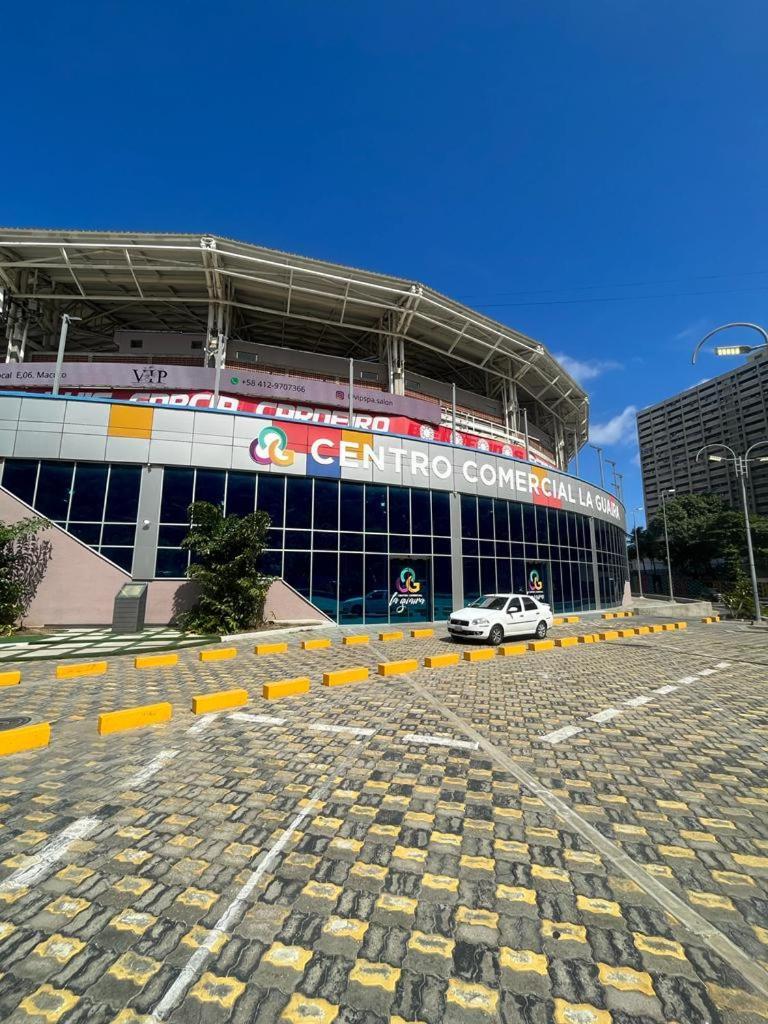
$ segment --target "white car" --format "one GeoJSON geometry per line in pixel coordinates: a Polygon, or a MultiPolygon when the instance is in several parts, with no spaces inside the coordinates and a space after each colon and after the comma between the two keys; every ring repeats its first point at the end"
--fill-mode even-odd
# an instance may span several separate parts
{"type": "Polygon", "coordinates": [[[531,635],[543,640],[554,620],[550,605],[536,598],[520,594],[491,594],[479,597],[468,606],[452,613],[448,621],[448,630],[453,640],[468,639],[486,640],[495,645],[502,643],[506,636],[531,635]]]}

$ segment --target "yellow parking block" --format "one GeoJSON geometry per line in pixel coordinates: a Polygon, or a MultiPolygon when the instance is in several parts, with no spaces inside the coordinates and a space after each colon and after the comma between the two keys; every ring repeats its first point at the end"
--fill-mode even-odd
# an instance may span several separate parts
{"type": "Polygon", "coordinates": [[[369,676],[369,669],[363,666],[351,667],[353,668],[342,669],[324,673],[322,684],[324,686],[339,686],[368,680],[369,676]]]}
{"type": "Polygon", "coordinates": [[[649,633],[658,633],[662,632],[664,627],[660,624],[656,624],[648,627],[649,633]]]}
{"type": "Polygon", "coordinates": [[[304,650],[315,650],[331,648],[332,642],[330,638],[318,638],[316,639],[305,640],[301,642],[301,648],[304,650]]]}
{"type": "Polygon", "coordinates": [[[98,734],[103,735],[158,724],[172,720],[172,704],[165,702],[153,704],[134,707],[100,714],[98,720],[98,734]]]}
{"type": "Polygon", "coordinates": [[[602,613],[601,617],[604,619],[613,619],[617,616],[615,615],[617,614],[610,612],[606,613],[602,613]]]}
{"type": "Polygon", "coordinates": [[[417,628],[411,630],[410,633],[411,638],[420,639],[433,637],[436,631],[432,628],[417,628]]]}
{"type": "Polygon", "coordinates": [[[269,643],[257,644],[254,648],[254,653],[257,655],[273,655],[286,653],[288,649],[288,644],[284,642],[278,642],[276,643],[269,643]]]}
{"type": "Polygon", "coordinates": [[[554,640],[555,647],[562,648],[572,647],[578,645],[578,637],[564,637],[560,638],[554,640]]]}
{"type": "Polygon", "coordinates": [[[666,623],[662,625],[662,631],[673,631],[677,628],[675,623],[666,623]]]}
{"type": "Polygon", "coordinates": [[[559,626],[564,624],[565,620],[563,617],[557,617],[553,619],[553,625],[555,626],[559,626]]]}
{"type": "Polygon", "coordinates": [[[463,653],[463,659],[468,662],[477,662],[485,660],[490,660],[496,656],[496,648],[490,647],[492,648],[479,648],[472,650],[468,650],[463,653]]]}
{"type": "Polygon", "coordinates": [[[220,691],[209,694],[192,696],[192,714],[199,714],[215,712],[231,708],[240,707],[248,703],[248,692],[243,689],[235,689],[231,690],[220,691]]]}
{"type": "Polygon", "coordinates": [[[386,631],[378,634],[379,641],[390,641],[399,640],[403,639],[403,631],[386,631]]]}
{"type": "Polygon", "coordinates": [[[618,630],[618,634],[620,638],[634,637],[634,630],[630,628],[626,629],[618,630]]]}
{"type": "Polygon", "coordinates": [[[100,675],[106,673],[108,666],[108,662],[104,661],[99,662],[71,664],[72,665],[60,665],[56,667],[56,678],[61,679],[100,675]]]}
{"type": "Polygon", "coordinates": [[[607,631],[598,633],[599,639],[603,641],[615,639],[619,637],[618,631],[614,630],[607,631]]]}
{"type": "Polygon", "coordinates": [[[675,628],[679,630],[683,630],[687,629],[687,625],[688,625],[687,621],[681,621],[676,623],[675,624],[675,628]]]}
{"type": "Polygon", "coordinates": [[[310,681],[309,677],[298,677],[282,680],[263,683],[262,694],[264,699],[269,700],[298,695],[309,692],[310,688],[310,681]]]}
{"type": "Polygon", "coordinates": [[[648,635],[651,631],[651,627],[647,626],[642,626],[633,628],[633,635],[648,635]]]}
{"type": "Polygon", "coordinates": [[[538,652],[555,649],[555,641],[550,639],[543,639],[545,640],[530,641],[527,646],[529,651],[538,652]]]}
{"type": "Polygon", "coordinates": [[[573,624],[573,623],[577,623],[581,620],[579,616],[567,616],[565,619],[566,623],[573,624]]]}
{"type": "Polygon", "coordinates": [[[51,728],[49,723],[37,723],[16,728],[0,731],[0,756],[4,756],[36,749],[47,747],[50,741],[51,728]]]}
{"type": "Polygon", "coordinates": [[[201,650],[199,653],[199,660],[205,662],[234,659],[237,655],[237,648],[223,648],[221,649],[215,649],[201,650]]]}
{"type": "Polygon", "coordinates": [[[718,615],[716,616],[709,616],[701,618],[701,622],[705,624],[709,624],[713,623],[720,622],[720,616],[718,615]]]}
{"type": "Polygon", "coordinates": [[[5,687],[18,685],[21,680],[21,672],[17,670],[18,671],[9,671],[0,673],[0,687],[5,687]]]}
{"type": "Polygon", "coordinates": [[[369,643],[370,639],[368,635],[352,635],[343,637],[343,645],[348,646],[360,645],[369,643]]]}
{"type": "Polygon", "coordinates": [[[590,644],[596,642],[596,636],[593,634],[585,634],[583,635],[579,635],[577,638],[578,643],[583,644],[590,644]]]}
{"type": "Polygon", "coordinates": [[[134,667],[138,669],[144,669],[158,667],[170,666],[178,664],[179,658],[178,653],[165,653],[167,654],[146,655],[136,656],[134,660],[134,667]]]}
{"type": "Polygon", "coordinates": [[[416,659],[406,659],[404,660],[380,663],[378,665],[378,674],[381,676],[389,676],[403,674],[418,670],[419,664],[416,659]]]}
{"type": "Polygon", "coordinates": [[[525,644],[509,644],[498,647],[497,655],[504,657],[524,655],[527,651],[527,648],[525,644]]]}
{"type": "Polygon", "coordinates": [[[460,663],[461,657],[458,652],[427,656],[424,658],[424,666],[427,668],[440,668],[454,666],[460,663]]]}

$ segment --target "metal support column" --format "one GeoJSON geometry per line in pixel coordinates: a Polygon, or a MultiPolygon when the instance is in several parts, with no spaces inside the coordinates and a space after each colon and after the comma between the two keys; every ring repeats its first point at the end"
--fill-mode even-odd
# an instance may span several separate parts
{"type": "Polygon", "coordinates": [[[161,497],[164,471],[162,467],[143,466],[142,470],[133,562],[131,575],[134,579],[149,580],[154,579],[159,526],[161,497]]]}
{"type": "Polygon", "coordinates": [[[595,523],[594,519],[591,516],[589,520],[590,528],[590,541],[592,560],[593,579],[595,592],[595,607],[598,611],[603,607],[600,592],[599,577],[595,523]]]}
{"type": "Polygon", "coordinates": [[[464,606],[463,570],[463,560],[461,526],[461,515],[460,494],[454,490],[450,494],[451,563],[453,608],[457,609],[464,606]]]}

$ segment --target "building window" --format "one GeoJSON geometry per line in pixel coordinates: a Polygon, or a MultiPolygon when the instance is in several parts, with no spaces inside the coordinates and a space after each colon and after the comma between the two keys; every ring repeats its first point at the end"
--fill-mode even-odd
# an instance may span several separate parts
{"type": "Polygon", "coordinates": [[[6,459],[3,467],[2,485],[39,513],[129,573],[133,560],[141,475],[141,466],[97,463],[6,459]]]}

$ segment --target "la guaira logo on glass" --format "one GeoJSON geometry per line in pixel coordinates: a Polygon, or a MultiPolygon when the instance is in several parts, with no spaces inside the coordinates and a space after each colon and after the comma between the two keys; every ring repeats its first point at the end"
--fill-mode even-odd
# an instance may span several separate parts
{"type": "Polygon", "coordinates": [[[529,593],[536,595],[541,593],[544,588],[544,584],[539,572],[536,569],[532,569],[529,574],[529,593]]]}
{"type": "Polygon", "coordinates": [[[423,607],[427,601],[422,593],[422,584],[417,578],[416,573],[413,568],[406,566],[400,572],[395,581],[395,587],[389,602],[390,608],[396,614],[404,614],[408,608],[423,607]]]}
{"type": "Polygon", "coordinates": [[[251,458],[259,465],[274,465],[286,467],[293,465],[295,458],[295,452],[289,449],[287,436],[284,430],[274,425],[269,425],[262,428],[256,438],[252,441],[249,449],[251,458]]]}

